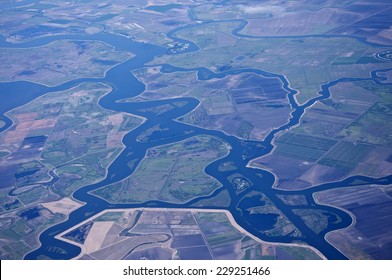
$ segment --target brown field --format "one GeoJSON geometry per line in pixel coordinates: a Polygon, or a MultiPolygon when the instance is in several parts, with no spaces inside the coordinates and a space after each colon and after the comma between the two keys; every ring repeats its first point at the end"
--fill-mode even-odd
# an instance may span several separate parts
{"type": "Polygon", "coordinates": [[[219,259],[279,259],[282,251],[285,258],[296,257],[307,259],[317,259],[324,258],[317,250],[306,245],[270,243],[261,240],[247,232],[236,223],[229,212],[221,210],[171,209],[128,209],[106,210],[94,216],[57,236],[57,238],[81,247],[82,253],[75,259],[219,259]],[[66,234],[78,228],[89,221],[94,222],[83,244],[64,238],[66,234]],[[105,222],[100,217],[113,213],[113,218],[105,218],[105,222]],[[136,222],[132,217],[138,212],[136,222]],[[210,230],[213,225],[214,230],[210,230]]]}

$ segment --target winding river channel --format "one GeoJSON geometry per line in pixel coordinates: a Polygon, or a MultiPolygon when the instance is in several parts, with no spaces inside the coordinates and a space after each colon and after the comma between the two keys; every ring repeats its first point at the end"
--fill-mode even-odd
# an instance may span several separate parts
{"type": "MultiPolygon", "coordinates": [[[[13,122],[3,114],[12,109],[23,105],[37,97],[46,93],[65,90],[84,82],[103,82],[114,89],[100,100],[100,105],[104,108],[120,112],[126,112],[147,118],[144,123],[126,135],[123,140],[125,147],[122,152],[109,167],[106,178],[100,182],[80,188],[73,194],[74,198],[86,204],[71,213],[67,220],[44,231],[40,236],[41,247],[26,255],[25,259],[36,259],[43,255],[56,259],[70,259],[80,254],[80,247],[58,240],[55,236],[103,210],[107,209],[148,207],[153,208],[183,208],[222,209],[213,205],[196,208],[193,204],[203,199],[214,197],[224,190],[228,190],[231,197],[231,204],[224,209],[230,211],[238,224],[254,235],[266,241],[287,243],[296,242],[306,243],[316,248],[329,259],[346,259],[344,255],[325,240],[325,234],[331,231],[349,226],[352,222],[350,215],[340,209],[318,204],[313,200],[313,193],[323,190],[346,187],[354,184],[392,184],[392,175],[384,178],[373,178],[361,176],[354,176],[339,182],[329,183],[298,191],[284,191],[273,189],[275,178],[272,173],[264,170],[247,167],[249,161],[273,151],[272,142],[276,134],[298,124],[306,109],[319,100],[329,98],[329,87],[341,82],[364,80],[372,80],[379,83],[380,79],[374,71],[369,79],[343,78],[321,86],[320,95],[299,106],[294,99],[295,91],[289,87],[289,83],[284,76],[253,69],[232,70],[216,74],[204,68],[182,69],[167,65],[162,65],[162,72],[191,71],[199,71],[199,79],[223,78],[228,75],[236,75],[242,73],[254,73],[269,77],[279,78],[282,82],[282,87],[288,91],[288,99],[293,111],[288,123],[270,132],[263,141],[247,141],[216,131],[194,127],[175,120],[198,107],[199,101],[193,98],[178,98],[147,102],[117,102],[123,99],[139,95],[144,91],[145,85],[131,74],[132,70],[139,69],[159,55],[167,54],[167,49],[143,43],[134,42],[122,36],[105,33],[93,35],[66,35],[46,37],[15,45],[8,43],[0,36],[0,47],[15,48],[28,48],[46,45],[57,40],[95,40],[104,42],[120,50],[127,50],[136,56],[110,69],[103,78],[83,78],[70,81],[58,86],[50,87],[29,82],[18,82],[0,83],[0,118],[7,123],[0,132],[10,127],[13,122]],[[140,204],[112,204],[89,193],[97,188],[120,181],[134,172],[137,165],[145,156],[147,149],[162,145],[180,141],[198,135],[209,135],[220,139],[232,147],[228,155],[208,165],[204,171],[221,182],[222,186],[208,196],[197,198],[184,204],[176,204],[157,201],[150,201],[140,204]],[[256,219],[245,210],[260,205],[260,201],[249,199],[242,200],[246,195],[254,191],[261,193],[268,197],[302,234],[300,237],[284,236],[267,236],[260,231],[260,226],[266,221],[256,219]],[[331,219],[327,229],[318,234],[312,231],[292,210],[297,208],[322,210],[335,214],[340,220],[331,219]],[[251,181],[251,187],[238,195],[226,177],[238,172],[251,181]],[[309,205],[300,207],[286,205],[277,197],[281,194],[301,194],[306,196],[309,205]],[[158,125],[165,130],[154,136],[154,141],[142,142],[136,141],[137,137],[146,130],[158,125]],[[218,170],[218,166],[225,162],[233,162],[237,170],[224,172],[218,170]],[[172,109],[159,113],[142,110],[168,104],[172,105],[172,109]],[[132,169],[126,165],[131,160],[137,162],[132,169]],[[16,100],[13,96],[21,97],[16,100]]],[[[167,35],[176,41],[189,44],[189,48],[183,52],[192,52],[199,49],[193,43],[175,37],[177,29],[167,35]]],[[[240,36],[239,29],[235,29],[235,35],[240,36]]]]}

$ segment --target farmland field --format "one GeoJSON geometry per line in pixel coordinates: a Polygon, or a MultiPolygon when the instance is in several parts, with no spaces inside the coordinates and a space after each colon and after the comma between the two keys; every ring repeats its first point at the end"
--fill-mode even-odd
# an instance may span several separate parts
{"type": "Polygon", "coordinates": [[[169,2],[161,0],[108,1],[0,0],[0,227],[0,259],[149,259],[153,260],[200,259],[392,259],[390,233],[390,205],[392,178],[392,1],[372,0],[335,1],[177,0],[169,2]]]}
{"type": "Polygon", "coordinates": [[[229,214],[223,211],[181,210],[158,209],[154,210],[140,209],[131,210],[125,209],[101,213],[73,229],[59,235],[64,241],[77,243],[82,249],[82,253],[77,258],[82,259],[138,259],[142,258],[152,259],[246,259],[321,259],[317,252],[306,246],[274,245],[259,240],[240,228],[229,214]],[[101,229],[95,232],[94,228],[101,229]]]}

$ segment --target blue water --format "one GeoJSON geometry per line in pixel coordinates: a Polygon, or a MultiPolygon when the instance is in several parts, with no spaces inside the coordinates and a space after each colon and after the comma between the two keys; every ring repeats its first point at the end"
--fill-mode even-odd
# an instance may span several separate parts
{"type": "MultiPolygon", "coordinates": [[[[130,74],[131,70],[140,68],[155,57],[166,53],[166,49],[148,44],[134,42],[120,36],[104,33],[90,36],[56,36],[37,39],[26,43],[18,44],[18,48],[25,48],[43,45],[59,39],[100,40],[113,46],[118,50],[126,50],[134,53],[135,57],[122,63],[107,71],[104,78],[74,80],[55,87],[48,87],[26,82],[0,83],[0,113],[3,114],[11,109],[22,105],[39,96],[48,92],[64,90],[83,82],[102,82],[112,86],[113,90],[100,100],[100,105],[105,108],[146,117],[147,121],[124,137],[123,143],[127,146],[109,167],[107,177],[100,182],[81,188],[73,194],[73,198],[87,203],[69,215],[68,220],[44,231],[40,236],[41,247],[27,255],[25,259],[36,259],[44,256],[56,259],[68,259],[80,254],[80,248],[53,237],[105,209],[140,207],[196,208],[192,205],[203,199],[217,195],[221,191],[227,188],[231,197],[230,207],[224,208],[230,211],[238,224],[254,235],[271,242],[305,242],[316,248],[329,259],[342,259],[346,257],[323,239],[327,232],[350,225],[352,221],[347,213],[333,207],[318,205],[313,199],[312,194],[317,191],[348,186],[357,179],[363,180],[363,184],[392,184],[392,175],[381,179],[355,176],[339,182],[325,184],[308,190],[288,192],[283,194],[304,194],[310,204],[305,209],[319,209],[340,217],[340,223],[331,218],[328,229],[319,234],[314,233],[301,219],[293,213],[293,208],[283,203],[276,195],[284,192],[272,189],[275,179],[271,172],[246,167],[249,160],[269,153],[273,147],[271,143],[276,133],[298,124],[305,109],[319,100],[329,98],[329,87],[341,82],[366,79],[341,79],[322,86],[319,96],[300,106],[294,100],[295,91],[288,87],[288,82],[284,76],[270,73],[255,69],[230,70],[217,74],[204,68],[186,69],[177,68],[170,65],[163,65],[162,72],[191,71],[198,71],[198,78],[205,80],[243,73],[254,73],[269,77],[279,78],[282,82],[282,90],[288,91],[288,99],[294,111],[288,123],[274,130],[262,141],[247,141],[216,131],[193,127],[174,120],[194,109],[200,102],[193,98],[178,98],[167,100],[134,103],[116,102],[137,95],[144,91],[145,85],[130,74]],[[233,148],[228,155],[208,165],[204,171],[222,183],[222,187],[209,196],[198,198],[184,204],[177,204],[154,201],[138,204],[111,204],[99,198],[89,194],[89,192],[103,186],[122,180],[134,172],[135,167],[129,168],[126,163],[134,159],[138,165],[148,149],[157,146],[179,141],[200,134],[210,135],[222,139],[233,148]],[[265,204],[258,199],[248,199],[251,192],[261,193],[268,197],[301,232],[303,237],[278,236],[270,237],[263,232],[273,227],[277,217],[273,215],[251,215],[247,209],[265,204]],[[251,182],[251,187],[240,193],[236,192],[226,177],[239,172],[251,182]],[[164,134],[157,134],[150,142],[136,142],[137,137],[143,132],[156,125],[170,129],[164,134]],[[177,102],[177,106],[159,115],[146,109],[177,102]],[[224,162],[233,162],[237,170],[226,172],[220,172],[217,167],[224,162]]],[[[177,41],[191,45],[185,52],[198,51],[197,46],[187,41],[175,38],[175,32],[171,32],[170,36],[177,41]]],[[[15,47],[11,44],[0,39],[0,46],[15,47]]],[[[379,82],[376,71],[370,79],[379,82]]],[[[199,209],[217,209],[213,204],[199,209]]],[[[7,121],[7,127],[11,126],[11,121],[3,116],[7,121]]]]}

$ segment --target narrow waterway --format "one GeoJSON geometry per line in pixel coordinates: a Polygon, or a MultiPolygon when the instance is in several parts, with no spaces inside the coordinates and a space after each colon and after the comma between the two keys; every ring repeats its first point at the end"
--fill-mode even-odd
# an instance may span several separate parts
{"type": "MultiPolygon", "coordinates": [[[[101,82],[111,86],[113,90],[100,100],[100,106],[120,112],[126,112],[145,117],[147,121],[124,137],[123,142],[126,146],[123,151],[109,167],[106,178],[100,182],[80,188],[73,194],[74,198],[87,204],[71,213],[67,220],[44,231],[40,236],[41,247],[27,255],[25,259],[37,259],[44,255],[56,259],[68,259],[80,254],[80,247],[55,239],[56,235],[62,232],[105,209],[146,207],[187,208],[195,208],[192,204],[200,200],[213,197],[226,188],[230,192],[231,204],[225,209],[230,211],[238,224],[251,233],[267,241],[276,242],[304,242],[316,248],[329,259],[342,259],[346,257],[324,239],[325,234],[332,230],[347,227],[352,221],[350,216],[345,212],[329,206],[318,205],[312,198],[312,194],[316,191],[349,186],[351,181],[357,179],[357,176],[338,182],[326,184],[302,191],[284,192],[284,194],[303,194],[308,198],[309,204],[305,209],[319,209],[335,214],[340,218],[340,222],[331,222],[328,229],[316,235],[293,211],[293,207],[285,204],[276,196],[283,192],[272,188],[275,180],[273,174],[267,171],[246,167],[249,161],[260,156],[268,154],[273,148],[272,141],[277,133],[298,124],[305,110],[319,100],[329,98],[329,87],[341,82],[367,80],[380,81],[375,71],[369,79],[343,78],[323,85],[319,96],[299,106],[294,99],[295,91],[289,88],[288,82],[284,76],[253,69],[232,70],[217,74],[203,68],[187,69],[176,68],[170,65],[162,65],[162,72],[191,71],[203,72],[199,79],[223,78],[229,75],[237,75],[243,73],[253,73],[268,77],[276,77],[282,81],[282,90],[288,91],[288,99],[293,110],[291,117],[286,124],[270,132],[263,141],[248,141],[229,136],[221,132],[194,127],[175,120],[193,110],[200,102],[195,98],[183,98],[146,102],[117,102],[123,99],[139,95],[144,91],[145,85],[133,76],[130,71],[141,68],[155,57],[166,53],[166,49],[148,44],[133,42],[124,37],[105,33],[90,36],[66,35],[41,38],[17,45],[18,48],[27,48],[41,46],[57,40],[98,40],[113,46],[117,49],[132,52],[136,56],[108,70],[103,78],[76,79],[54,87],[49,87],[28,82],[20,82],[0,83],[0,113],[7,124],[0,132],[10,127],[13,123],[3,115],[12,109],[25,104],[37,97],[49,92],[65,90],[84,82],[101,82]],[[119,181],[131,175],[149,148],[180,141],[198,135],[208,135],[219,138],[231,146],[231,151],[227,156],[216,161],[207,166],[205,172],[222,182],[222,187],[209,196],[197,198],[184,204],[176,204],[157,201],[150,201],[140,204],[112,204],[88,193],[93,190],[119,181]],[[265,194],[302,234],[298,237],[286,236],[267,236],[261,229],[274,224],[274,216],[252,215],[246,209],[262,205],[262,201],[255,199],[246,199],[246,195],[253,191],[265,194]],[[251,187],[241,193],[236,192],[227,177],[235,173],[240,173],[250,181],[251,187]],[[137,136],[156,125],[166,129],[164,133],[158,134],[152,142],[136,142],[137,136]],[[162,113],[155,113],[151,110],[147,112],[143,109],[150,108],[168,104],[172,105],[172,109],[162,113]],[[229,172],[220,172],[218,166],[225,162],[234,162],[236,170],[229,172]],[[126,165],[130,160],[137,163],[132,169],[126,165]],[[21,96],[16,101],[13,96],[21,96]]],[[[392,184],[392,176],[378,179],[360,176],[365,184],[392,184]]],[[[190,42],[184,40],[181,42],[189,45],[187,52],[198,50],[197,46],[190,42]]],[[[16,47],[0,38],[0,47],[16,47]]],[[[208,205],[200,209],[217,209],[215,205],[208,205]]],[[[174,37],[175,31],[168,35],[178,41],[182,40],[174,37]]]]}

